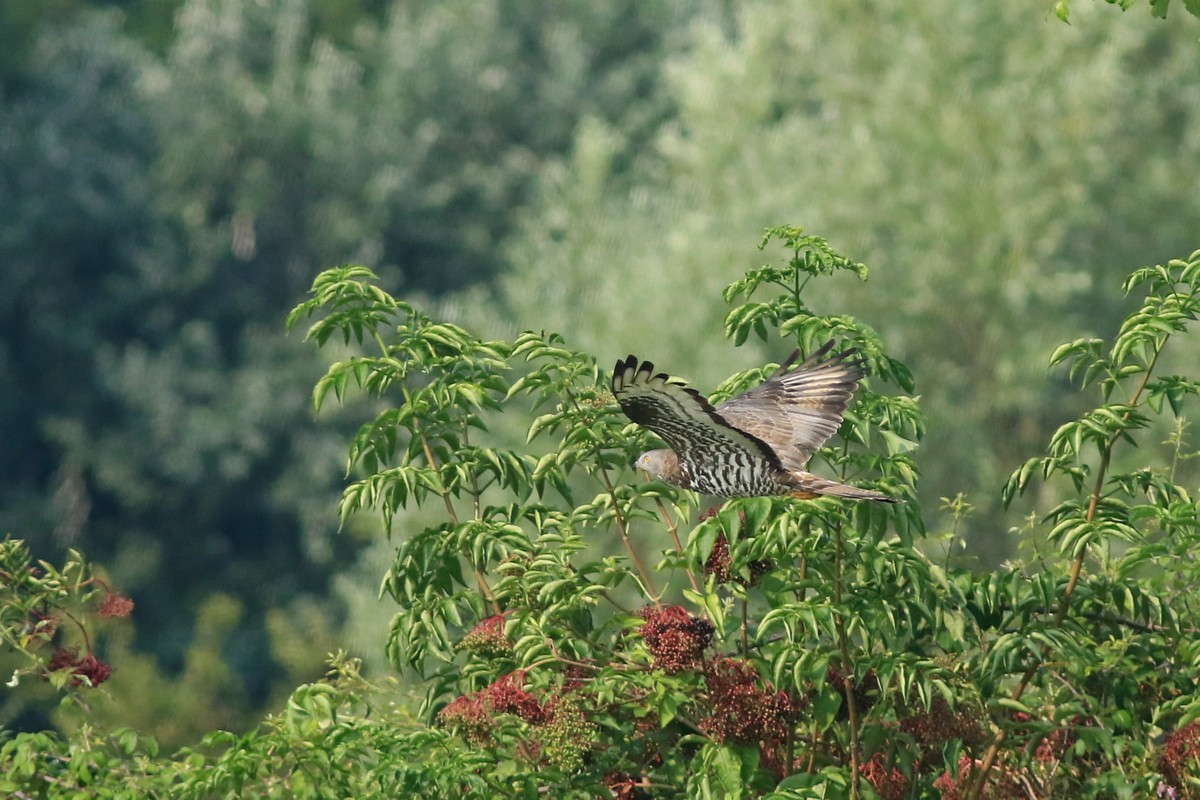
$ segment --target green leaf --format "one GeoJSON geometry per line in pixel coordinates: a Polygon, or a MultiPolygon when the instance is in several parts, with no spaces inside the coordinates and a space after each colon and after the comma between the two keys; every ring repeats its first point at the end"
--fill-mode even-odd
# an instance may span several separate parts
{"type": "Polygon", "coordinates": [[[714,769],[716,784],[720,791],[716,796],[726,798],[741,798],[743,793],[742,769],[743,765],[742,760],[730,748],[719,748],[711,760],[711,765],[714,769]]]}
{"type": "Polygon", "coordinates": [[[827,730],[835,720],[844,700],[842,688],[826,684],[816,694],[812,702],[812,708],[814,721],[819,730],[827,730]]]}
{"type": "Polygon", "coordinates": [[[1028,706],[1021,702],[1008,697],[997,697],[991,703],[996,706],[1007,710],[1026,714],[1033,716],[1037,713],[1028,706]]]}
{"type": "Polygon", "coordinates": [[[918,447],[918,443],[887,430],[880,429],[878,432],[884,441],[888,455],[895,455],[910,452],[918,447]]]}

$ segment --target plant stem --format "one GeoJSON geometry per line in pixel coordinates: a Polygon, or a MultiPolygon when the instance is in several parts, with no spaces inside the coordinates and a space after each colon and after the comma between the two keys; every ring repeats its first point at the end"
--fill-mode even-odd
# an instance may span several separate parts
{"type": "Polygon", "coordinates": [[[783,776],[786,777],[792,773],[794,767],[795,751],[795,725],[794,723],[788,727],[785,740],[784,763],[783,776]]]}
{"type": "Polygon", "coordinates": [[[841,524],[834,526],[835,544],[834,582],[835,622],[839,651],[842,662],[842,680],[849,718],[851,783],[850,800],[856,800],[859,796],[860,766],[859,761],[859,728],[853,677],[853,667],[850,655],[844,617],[841,608],[843,596],[843,541],[841,524]]]}
{"type": "Polygon", "coordinates": [[[606,467],[600,461],[600,476],[613,504],[613,511],[622,540],[642,581],[645,591],[656,607],[661,606],[659,595],[653,584],[649,572],[629,537],[627,525],[623,515],[620,510],[619,503],[614,487],[608,475],[606,467]]]}
{"type": "MultiPolygon", "coordinates": [[[[607,468],[602,459],[598,447],[593,442],[593,454],[599,467],[599,475],[612,503],[613,510],[619,532],[623,542],[641,579],[645,591],[657,608],[661,606],[659,595],[654,586],[649,572],[629,537],[628,528],[625,518],[621,512],[619,503],[614,486],[607,472],[607,468]]],[[[581,411],[579,403],[568,387],[565,391],[567,398],[577,413],[581,411]]]]}
{"type": "Polygon", "coordinates": [[[743,657],[748,657],[749,653],[748,634],[748,598],[744,596],[742,600],[741,627],[741,649],[743,657]]]}
{"type": "MultiPolygon", "coordinates": [[[[474,515],[476,520],[482,520],[481,509],[481,491],[476,472],[473,468],[469,473],[470,475],[471,491],[474,515]]],[[[469,432],[469,426],[464,418],[462,426],[463,445],[470,447],[469,432]]]]}
{"type": "MultiPolygon", "coordinates": [[[[443,500],[449,518],[455,525],[459,525],[459,519],[452,502],[450,494],[441,477],[440,464],[433,452],[418,420],[414,415],[412,429],[421,444],[423,453],[428,464],[438,476],[439,493],[443,500]]],[[[493,608],[494,613],[500,614],[503,610],[480,567],[468,557],[481,592],[493,608]]],[[[406,384],[401,384],[402,394],[406,403],[412,403],[412,396],[406,384]]]]}
{"type": "MultiPolygon", "coordinates": [[[[682,555],[684,551],[678,532],[677,527],[669,515],[661,499],[656,497],[655,500],[658,510],[668,530],[677,552],[682,555]]],[[[699,594],[700,588],[696,576],[689,566],[684,569],[693,591],[699,594]]]]}
{"type": "MultiPolygon", "coordinates": [[[[808,544],[811,534],[811,521],[806,517],[801,523],[801,531],[805,544],[805,548],[802,554],[799,567],[799,579],[802,583],[807,579],[808,569],[808,544]]],[[[798,600],[803,603],[806,599],[807,591],[806,587],[802,587],[798,593],[798,600]]]]}
{"type": "Polygon", "coordinates": [[[815,773],[816,756],[819,739],[819,732],[817,727],[814,723],[809,742],[809,750],[806,771],[810,775],[815,773]]]}
{"type": "MultiPolygon", "coordinates": [[[[1006,736],[1006,730],[1000,729],[994,735],[976,772],[971,779],[967,800],[979,800],[987,783],[988,776],[1006,736]]],[[[1085,519],[1089,523],[1093,521],[1097,510],[1114,446],[1120,435],[1120,430],[1110,434],[1103,446],[1095,483],[1091,493],[1085,519]]],[[[1089,548],[1083,545],[1075,559],[1055,617],[1055,625],[1061,626],[1069,612],[1070,602],[1078,582],[1089,548]]],[[[1030,684],[1050,655],[1050,649],[1047,645],[1022,675],[1010,696],[1012,700],[1019,701],[1030,684]]],[[[1122,418],[1127,420],[1133,408],[1137,406],[1166,342],[1165,336],[1156,346],[1153,356],[1130,402],[1131,409],[1122,418]]]]}

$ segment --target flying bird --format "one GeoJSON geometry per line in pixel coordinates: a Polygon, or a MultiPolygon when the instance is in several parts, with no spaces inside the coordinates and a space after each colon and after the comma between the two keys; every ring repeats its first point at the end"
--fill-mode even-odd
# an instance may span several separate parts
{"type": "Polygon", "coordinates": [[[842,484],[804,471],[812,455],[837,431],[858,381],[865,375],[864,361],[854,348],[826,357],[835,344],[831,340],[792,370],[801,352],[797,349],[766,382],[715,407],[702,394],[654,370],[653,363],[631,356],[617,361],[612,378],[612,390],[626,416],[660,436],[670,447],[642,453],[634,465],[669,484],[722,497],[789,495],[808,499],[827,494],[839,498],[897,503],[901,501],[878,492],[842,484]]]}

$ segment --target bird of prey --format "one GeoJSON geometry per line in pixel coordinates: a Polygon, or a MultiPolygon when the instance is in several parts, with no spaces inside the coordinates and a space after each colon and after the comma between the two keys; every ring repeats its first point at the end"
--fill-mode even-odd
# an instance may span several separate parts
{"type": "Polygon", "coordinates": [[[635,466],[668,483],[719,497],[790,495],[805,498],[829,495],[841,498],[895,503],[901,501],[878,492],[850,486],[820,477],[804,469],[811,457],[837,430],[859,379],[865,375],[864,361],[853,348],[826,357],[835,344],[831,340],[792,370],[801,351],[796,350],[766,382],[715,407],[700,393],[655,371],[652,363],[631,356],[617,361],[612,378],[612,390],[626,416],[660,436],[670,447],[642,453],[635,466]]]}

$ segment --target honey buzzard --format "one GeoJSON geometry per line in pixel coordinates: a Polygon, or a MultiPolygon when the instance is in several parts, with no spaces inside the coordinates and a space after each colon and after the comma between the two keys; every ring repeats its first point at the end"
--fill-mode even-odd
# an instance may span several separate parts
{"type": "Polygon", "coordinates": [[[864,361],[853,348],[826,357],[835,344],[832,340],[792,370],[801,351],[796,350],[766,382],[715,407],[700,393],[655,371],[653,364],[630,355],[615,365],[611,389],[627,417],[659,435],[670,448],[647,451],[636,460],[635,466],[666,482],[703,493],[729,498],[788,494],[806,499],[828,494],[839,498],[897,503],[901,501],[875,491],[854,487],[823,478],[804,470],[812,455],[836,432],[859,379],[865,375],[864,361]]]}

